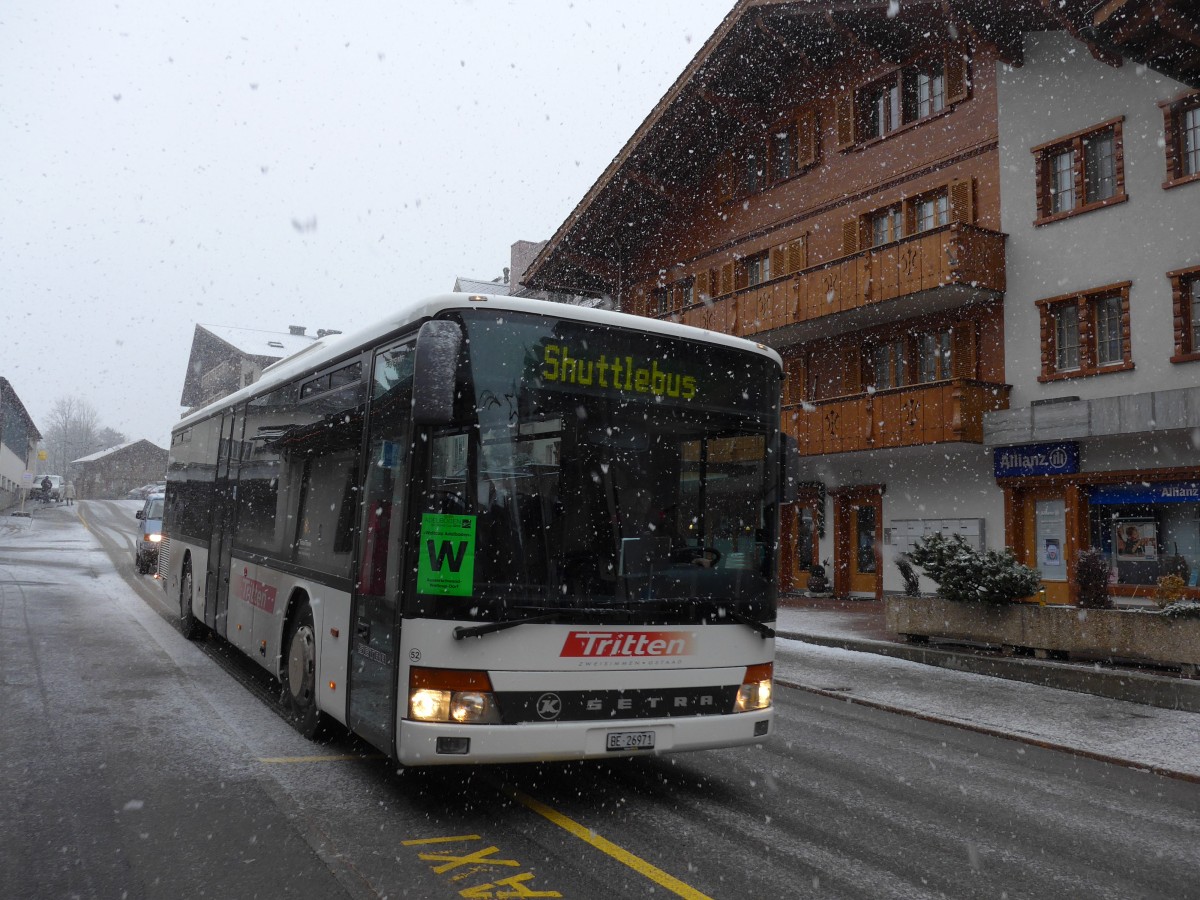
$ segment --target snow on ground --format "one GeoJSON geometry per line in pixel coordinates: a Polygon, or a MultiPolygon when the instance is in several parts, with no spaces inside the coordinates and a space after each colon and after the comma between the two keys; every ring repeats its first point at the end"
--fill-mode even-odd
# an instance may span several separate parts
{"type": "Polygon", "coordinates": [[[948,670],[875,654],[823,647],[794,640],[777,639],[775,673],[778,680],[951,723],[958,723],[1027,740],[1200,778],[1200,756],[1196,749],[1200,736],[1200,715],[997,678],[948,670]]]}

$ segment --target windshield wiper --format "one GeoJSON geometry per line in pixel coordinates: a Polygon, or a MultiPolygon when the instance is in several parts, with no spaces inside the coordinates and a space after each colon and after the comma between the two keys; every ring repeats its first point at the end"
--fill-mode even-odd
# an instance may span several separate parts
{"type": "Polygon", "coordinates": [[[734,611],[729,611],[727,614],[732,621],[748,626],[759,634],[763,639],[774,638],[776,634],[775,630],[766,624],[734,611]]]}
{"type": "Polygon", "coordinates": [[[627,618],[631,611],[623,607],[595,608],[562,607],[543,614],[517,619],[490,622],[475,626],[456,626],[453,632],[454,639],[461,640],[470,637],[477,637],[522,625],[554,622],[565,616],[613,618],[627,618]]]}

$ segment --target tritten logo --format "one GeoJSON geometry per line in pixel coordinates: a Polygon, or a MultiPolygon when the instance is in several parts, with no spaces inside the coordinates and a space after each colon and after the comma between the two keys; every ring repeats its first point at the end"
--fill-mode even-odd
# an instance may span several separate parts
{"type": "Polygon", "coordinates": [[[690,632],[595,632],[571,631],[565,641],[559,657],[614,658],[663,657],[692,655],[694,651],[693,643],[694,635],[690,632]]]}
{"type": "Polygon", "coordinates": [[[241,582],[240,596],[243,601],[268,613],[273,613],[276,601],[277,588],[249,578],[243,575],[241,582]]]}

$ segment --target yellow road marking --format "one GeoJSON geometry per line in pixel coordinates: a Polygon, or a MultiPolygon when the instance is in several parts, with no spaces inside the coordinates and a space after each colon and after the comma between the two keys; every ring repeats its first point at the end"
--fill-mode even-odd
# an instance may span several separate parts
{"type": "Polygon", "coordinates": [[[274,757],[258,758],[258,762],[269,764],[312,763],[319,762],[347,761],[385,758],[380,754],[360,755],[354,754],[344,754],[340,755],[323,755],[288,757],[274,757]]]}
{"type": "Polygon", "coordinates": [[[506,795],[604,853],[685,900],[711,900],[711,898],[595,833],[577,822],[508,785],[501,785],[500,790],[506,795]]]}
{"type": "Polygon", "coordinates": [[[433,838],[408,840],[402,841],[402,846],[413,846],[455,842],[481,840],[481,836],[472,834],[473,835],[463,835],[433,838]]]}

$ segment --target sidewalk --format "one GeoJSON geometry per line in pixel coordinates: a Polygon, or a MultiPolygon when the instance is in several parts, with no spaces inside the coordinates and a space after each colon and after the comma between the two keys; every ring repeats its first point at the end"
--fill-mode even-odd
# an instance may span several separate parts
{"type": "Polygon", "coordinates": [[[950,669],[1035,684],[1168,709],[1200,712],[1200,680],[1191,680],[1169,671],[1085,662],[1053,661],[1003,656],[995,650],[946,643],[912,644],[885,629],[884,606],[881,601],[818,599],[786,594],[780,601],[777,622],[777,636],[811,644],[877,654],[950,669]]]}

